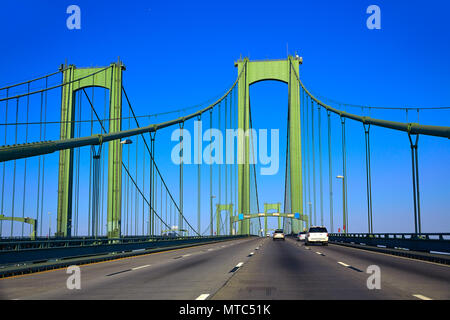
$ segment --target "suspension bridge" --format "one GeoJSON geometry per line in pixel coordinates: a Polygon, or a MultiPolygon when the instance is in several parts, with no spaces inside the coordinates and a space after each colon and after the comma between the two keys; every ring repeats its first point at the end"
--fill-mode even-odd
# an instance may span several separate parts
{"type": "Polygon", "coordinates": [[[235,62],[237,79],[220,97],[203,105],[156,114],[138,115],[125,86],[126,67],[120,60],[105,67],[80,67],[64,64],[55,72],[0,88],[1,123],[0,128],[0,173],[1,179],[0,220],[0,296],[8,298],[102,298],[193,299],[197,297],[223,299],[244,298],[316,299],[449,298],[449,233],[423,233],[422,228],[419,158],[419,136],[433,136],[448,148],[450,127],[393,121],[349,113],[314,95],[306,88],[300,77],[301,57],[290,56],[279,60],[251,60],[242,58],[235,62]],[[404,134],[411,150],[411,182],[414,230],[409,233],[374,233],[372,197],[371,131],[373,127],[404,134]],[[288,85],[285,152],[284,198],[275,203],[263,203],[258,195],[257,140],[262,143],[253,124],[249,90],[256,82],[277,80],[288,85]],[[366,188],[367,233],[351,233],[352,223],[347,201],[352,194],[348,187],[346,124],[350,121],[361,124],[365,150],[365,176],[361,177],[366,188]],[[265,237],[269,229],[268,218],[276,219],[276,227],[293,236],[313,225],[327,225],[331,246],[319,249],[308,248],[290,238],[286,243],[274,243],[265,237]],[[66,273],[58,269],[72,265],[81,265],[88,289],[73,292],[65,288],[66,273]],[[374,265],[386,266],[383,280],[395,283],[383,290],[367,290],[365,268],[374,265]],[[161,134],[172,131],[173,149],[169,159],[177,165],[177,172],[165,172],[155,155],[170,152],[161,134]],[[339,168],[339,178],[342,182],[342,208],[335,208],[333,196],[333,168],[339,168]],[[340,132],[341,161],[333,164],[333,133],[340,132]],[[49,281],[48,289],[39,288],[42,281],[49,281]],[[420,286],[424,283],[430,284],[425,294],[420,286]],[[333,289],[324,290],[327,282],[333,283],[333,289]],[[57,268],[49,274],[39,272],[57,268]],[[397,277],[404,272],[408,277],[397,277]],[[329,179],[324,181],[325,171],[329,179]]]}

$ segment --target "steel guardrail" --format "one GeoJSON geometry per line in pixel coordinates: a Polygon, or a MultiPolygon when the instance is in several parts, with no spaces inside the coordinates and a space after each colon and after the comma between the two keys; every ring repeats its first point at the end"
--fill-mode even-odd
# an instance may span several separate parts
{"type": "Polygon", "coordinates": [[[411,233],[376,233],[372,234],[364,233],[349,233],[345,234],[339,233],[330,233],[329,236],[330,241],[337,242],[358,244],[367,246],[382,247],[396,249],[400,249],[420,252],[437,253],[450,253],[450,233],[423,233],[419,234],[411,233]]]}
{"type": "Polygon", "coordinates": [[[136,250],[144,250],[161,247],[185,244],[204,243],[215,241],[229,240],[247,237],[247,235],[237,235],[233,236],[219,236],[197,237],[137,237],[112,239],[104,238],[68,239],[51,239],[47,240],[0,242],[0,248],[4,248],[0,252],[0,266],[24,263],[31,263],[42,262],[54,259],[62,259],[94,255],[106,254],[114,252],[124,252],[136,250]]]}

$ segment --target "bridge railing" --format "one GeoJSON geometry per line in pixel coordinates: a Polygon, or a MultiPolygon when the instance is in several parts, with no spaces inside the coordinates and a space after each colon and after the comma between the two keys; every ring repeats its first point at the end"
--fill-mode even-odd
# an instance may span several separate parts
{"type": "Polygon", "coordinates": [[[366,233],[350,233],[346,234],[338,233],[329,233],[329,240],[333,242],[353,244],[398,249],[404,249],[412,251],[450,253],[450,233],[423,233],[419,234],[411,233],[376,233],[372,234],[366,233]]]}
{"type": "Polygon", "coordinates": [[[161,249],[169,247],[187,246],[202,243],[207,243],[242,238],[248,235],[236,235],[234,236],[211,236],[169,237],[163,236],[141,237],[132,237],[112,239],[107,237],[97,238],[57,239],[26,241],[10,241],[0,242],[0,265],[23,264],[32,264],[55,261],[111,254],[118,254],[133,255],[133,251],[143,251],[151,249],[161,249]]]}

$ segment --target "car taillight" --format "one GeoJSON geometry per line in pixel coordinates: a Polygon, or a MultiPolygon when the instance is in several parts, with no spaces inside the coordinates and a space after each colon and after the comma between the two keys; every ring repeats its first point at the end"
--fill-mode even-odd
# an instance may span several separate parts
{"type": "Polygon", "coordinates": [[[328,237],[328,233],[326,233],[326,237],[328,237]]]}

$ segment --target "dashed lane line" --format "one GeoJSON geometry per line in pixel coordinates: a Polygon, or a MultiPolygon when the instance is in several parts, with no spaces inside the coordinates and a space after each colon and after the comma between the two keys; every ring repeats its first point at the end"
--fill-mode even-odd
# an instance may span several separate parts
{"type": "Polygon", "coordinates": [[[144,265],[142,266],[137,267],[131,269],[133,270],[137,270],[151,266],[152,265],[144,265]]]}
{"type": "Polygon", "coordinates": [[[205,300],[211,295],[209,294],[202,294],[195,299],[196,300],[205,300]]]}

